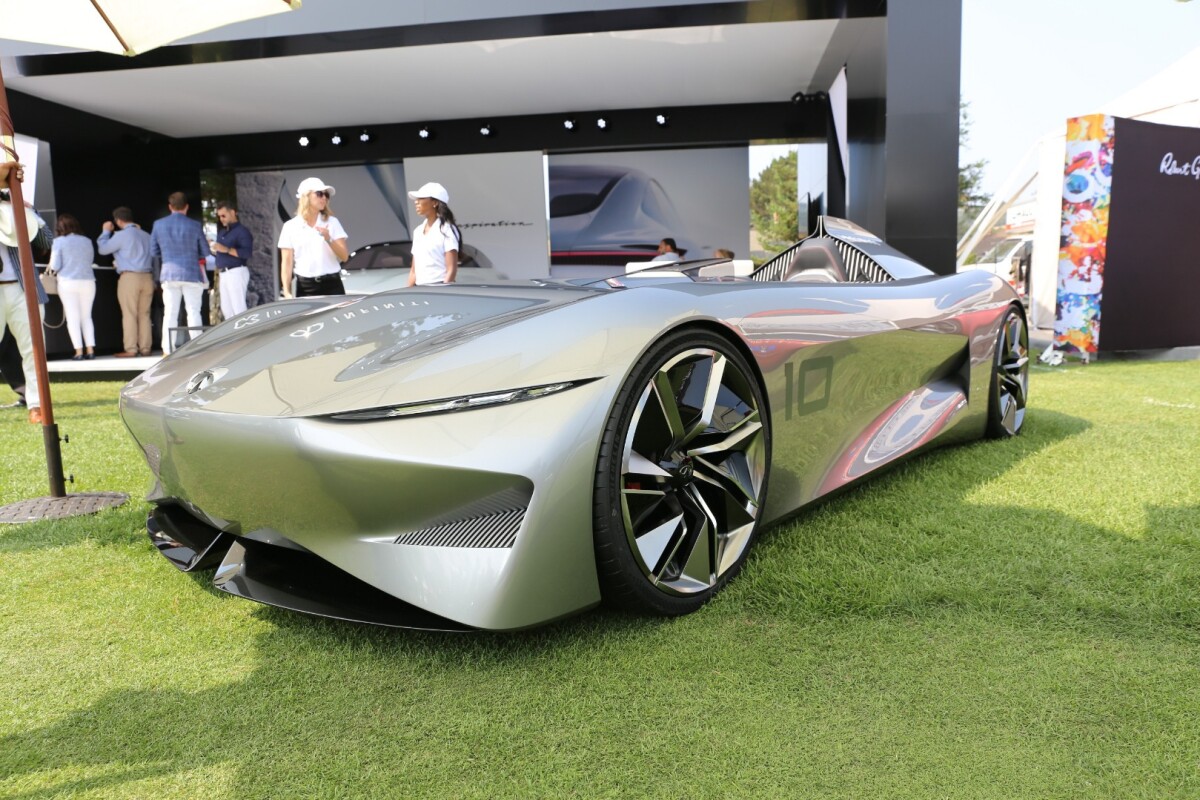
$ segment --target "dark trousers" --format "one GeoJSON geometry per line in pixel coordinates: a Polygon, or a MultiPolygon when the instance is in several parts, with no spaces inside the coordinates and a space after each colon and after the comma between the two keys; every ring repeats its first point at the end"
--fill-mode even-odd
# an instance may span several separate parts
{"type": "Polygon", "coordinates": [[[339,272],[337,273],[311,278],[296,275],[297,283],[296,297],[331,295],[342,295],[346,294],[339,272]]]}
{"type": "Polygon", "coordinates": [[[19,387],[24,387],[25,379],[22,367],[22,359],[15,339],[10,330],[5,326],[3,330],[3,336],[0,340],[0,373],[5,381],[14,391],[19,387]]]}

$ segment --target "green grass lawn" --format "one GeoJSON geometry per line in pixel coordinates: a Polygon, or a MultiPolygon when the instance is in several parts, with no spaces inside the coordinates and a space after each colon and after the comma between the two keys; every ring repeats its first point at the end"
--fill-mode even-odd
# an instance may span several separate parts
{"type": "MultiPolygon", "coordinates": [[[[668,622],[597,611],[519,635],[434,635],[327,622],[239,600],[211,589],[207,576],[180,575],[152,549],[144,534],[148,473],[116,414],[117,383],[55,385],[70,491],[125,491],[134,498],[125,506],[85,518],[0,527],[0,798],[594,797],[1041,798],[1200,797],[1200,363],[1109,363],[1035,370],[1026,433],[1012,441],[979,443],[929,453],[763,534],[741,576],[701,612],[668,622]]],[[[40,431],[10,409],[0,411],[1,504],[47,493],[40,431]]]]}

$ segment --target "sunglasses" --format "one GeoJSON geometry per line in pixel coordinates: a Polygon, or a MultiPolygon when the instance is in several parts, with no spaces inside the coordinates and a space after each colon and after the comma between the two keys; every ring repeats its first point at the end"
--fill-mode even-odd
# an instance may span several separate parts
{"type": "Polygon", "coordinates": [[[315,195],[322,198],[327,198],[331,195],[323,190],[317,190],[312,193],[315,195]]]}

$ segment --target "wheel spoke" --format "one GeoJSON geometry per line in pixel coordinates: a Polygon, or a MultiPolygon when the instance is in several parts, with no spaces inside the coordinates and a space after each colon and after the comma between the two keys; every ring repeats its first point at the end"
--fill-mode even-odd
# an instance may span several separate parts
{"type": "Polygon", "coordinates": [[[728,534],[718,537],[716,558],[717,574],[721,575],[735,563],[745,548],[754,529],[754,520],[731,530],[728,534]]]}
{"type": "Polygon", "coordinates": [[[1026,405],[1025,398],[1025,387],[1023,382],[1018,378],[1011,376],[1004,376],[1000,382],[1002,394],[1006,393],[1022,408],[1026,405]]]}
{"type": "MultiPolygon", "coordinates": [[[[675,539],[683,521],[683,515],[681,514],[670,519],[636,539],[639,555],[647,571],[653,573],[663,560],[663,555],[675,539]]],[[[675,547],[678,547],[678,541],[674,541],[675,547]]]]}
{"type": "Polygon", "coordinates": [[[706,522],[692,542],[691,550],[681,572],[680,580],[685,586],[690,583],[693,590],[702,590],[711,586],[716,581],[712,569],[711,546],[710,536],[712,527],[706,522]]]}
{"type": "Polygon", "coordinates": [[[678,445],[683,439],[685,435],[684,425],[682,420],[678,403],[668,374],[664,369],[656,375],[653,382],[654,392],[668,428],[672,448],[678,445]]]}
{"type": "Polygon", "coordinates": [[[669,473],[647,458],[639,453],[631,451],[626,454],[623,469],[624,475],[637,475],[664,479],[670,477],[669,473]]]}
{"type": "Polygon", "coordinates": [[[753,476],[744,468],[744,462],[729,459],[719,464],[711,463],[702,459],[697,459],[696,463],[702,465],[705,469],[696,471],[696,479],[716,487],[732,497],[737,505],[743,506],[748,502],[757,509],[757,490],[753,476]],[[743,469],[735,471],[734,465],[743,467],[743,469]]]}
{"type": "Polygon", "coordinates": [[[754,412],[739,423],[731,433],[719,442],[714,442],[703,446],[688,450],[687,454],[693,457],[731,451],[748,439],[754,436],[763,428],[758,419],[758,413],[754,412]]]}
{"type": "Polygon", "coordinates": [[[1016,419],[1018,406],[1014,398],[1008,395],[1002,395],[1001,400],[1002,414],[1001,419],[1005,430],[1015,434],[1016,428],[1016,419]]]}
{"type": "Polygon", "coordinates": [[[722,385],[727,359],[719,354],[714,354],[709,366],[708,377],[704,390],[704,395],[698,419],[688,430],[680,443],[681,447],[693,440],[712,426],[713,416],[722,385]]]}

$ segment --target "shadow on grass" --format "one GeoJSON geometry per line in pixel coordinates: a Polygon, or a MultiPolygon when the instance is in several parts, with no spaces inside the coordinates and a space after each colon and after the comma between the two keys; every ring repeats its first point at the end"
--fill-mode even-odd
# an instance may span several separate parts
{"type": "MultiPolygon", "coordinates": [[[[256,667],[220,686],[189,690],[142,663],[150,682],[167,688],[119,689],[51,724],[0,738],[0,761],[18,786],[32,784],[54,769],[71,776],[60,783],[8,795],[17,798],[48,798],[71,792],[138,793],[137,781],[233,768],[233,786],[198,786],[196,794],[230,791],[237,796],[311,796],[381,792],[433,794],[425,773],[436,765],[445,781],[447,764],[512,780],[506,759],[526,736],[551,753],[573,734],[569,725],[593,726],[620,739],[622,720],[595,720],[618,705],[640,719],[656,710],[640,707],[648,680],[672,680],[675,660],[691,637],[722,640],[726,628],[754,615],[765,621],[800,622],[889,614],[916,615],[970,606],[1015,616],[1040,609],[1039,625],[1055,618],[1085,627],[1085,635],[1107,626],[1104,610],[1120,617],[1123,595],[1098,604],[1055,585],[1083,574],[1097,585],[1147,559],[1128,554],[1143,543],[1124,541],[1116,558],[1103,563],[1114,538],[1101,525],[1082,523],[1048,511],[996,530],[991,541],[955,539],[964,519],[984,513],[965,496],[986,480],[1005,479],[1024,458],[1087,430],[1084,420],[1043,410],[1022,437],[1003,442],[954,448],[914,459],[880,479],[767,531],[747,570],[711,607],[680,620],[647,619],[599,610],[533,630],[509,634],[447,634],[401,631],[323,620],[263,606],[253,615],[268,628],[245,644],[253,649],[256,667]],[[859,518],[861,506],[885,505],[893,516],[852,540],[845,529],[859,518]],[[945,564],[978,551],[982,559],[965,561],[948,586],[919,573],[931,562],[945,564]],[[1098,574],[1056,558],[1055,537],[1067,537],[1098,574]],[[843,569],[833,584],[819,580],[850,549],[863,565],[861,575],[843,569]],[[1050,545],[1031,569],[1028,551],[1045,539],[1050,545]],[[990,582],[987,575],[1024,575],[1026,583],[990,582]],[[919,592],[903,585],[912,573],[931,586],[919,592]],[[338,774],[342,759],[361,765],[338,774]],[[899,585],[890,595],[871,583],[899,585]],[[373,782],[369,791],[347,781],[373,782]]],[[[1195,552],[1200,508],[1148,509],[1148,536],[1166,561],[1185,548],[1195,552]]],[[[1146,594],[1168,620],[1199,570],[1186,569],[1179,573],[1180,586],[1146,594]]],[[[727,652],[713,652],[713,660],[726,671],[750,658],[726,638],[727,652]]],[[[218,602],[245,603],[211,589],[207,575],[191,575],[218,602]]],[[[985,512],[1010,521],[1029,510],[1004,508],[985,512]]],[[[1120,591],[1132,592],[1145,576],[1131,573],[1120,591]]],[[[1173,621],[1175,626],[1195,626],[1194,611],[1173,621]]]]}
{"type": "Polygon", "coordinates": [[[92,514],[58,519],[49,519],[13,525],[0,525],[0,552],[21,553],[70,546],[86,541],[102,546],[127,546],[142,543],[149,547],[145,526],[150,506],[138,496],[132,496],[124,505],[92,514]]]}
{"type": "MultiPolygon", "coordinates": [[[[353,760],[374,749],[373,736],[384,736],[383,749],[403,761],[405,749],[417,750],[448,738],[465,747],[466,741],[440,728],[446,714],[483,721],[492,713],[511,719],[514,712],[503,691],[515,670],[528,676],[519,692],[540,684],[555,693],[565,688],[558,660],[588,660],[599,646],[637,650],[645,638],[655,639],[671,621],[639,619],[601,612],[576,621],[513,634],[454,634],[402,631],[330,621],[264,607],[255,613],[272,627],[250,643],[260,666],[247,676],[224,685],[192,691],[184,687],[117,690],[47,726],[0,738],[0,773],[17,782],[46,780],[46,771],[62,770],[71,777],[43,788],[4,794],[9,798],[51,798],[74,792],[102,792],[146,796],[136,782],[235,765],[236,797],[403,796],[408,793],[392,782],[361,794],[342,779],[327,793],[306,780],[328,753],[312,752],[314,742],[333,751],[345,749],[353,760]],[[265,777],[260,770],[265,757],[278,772],[265,777]]],[[[213,796],[213,786],[198,786],[177,796],[213,796]]],[[[415,781],[412,788],[425,784],[419,773],[405,776],[402,768],[397,776],[415,781]]],[[[155,675],[152,683],[172,683],[167,676],[155,675]]]]}
{"type": "Polygon", "coordinates": [[[977,442],[939,450],[906,462],[876,480],[802,510],[801,514],[764,532],[736,586],[730,588],[748,614],[800,624],[841,619],[898,617],[920,619],[947,613],[985,614],[1018,621],[1036,620],[1066,627],[1083,623],[1106,635],[1123,636],[1143,625],[1175,630],[1185,619],[1200,624],[1190,585],[1200,573],[1200,507],[1143,505],[1141,529],[1113,529],[1094,509],[1080,504],[1076,514],[1045,507],[1047,494],[1070,498],[1076,477],[1066,457],[1063,473],[1028,473],[1019,469],[1024,460],[1090,429],[1087,420],[1039,409],[1021,437],[997,442],[977,442]],[[998,485],[1043,497],[1041,504],[981,504],[971,499],[977,489],[998,485]]]}

